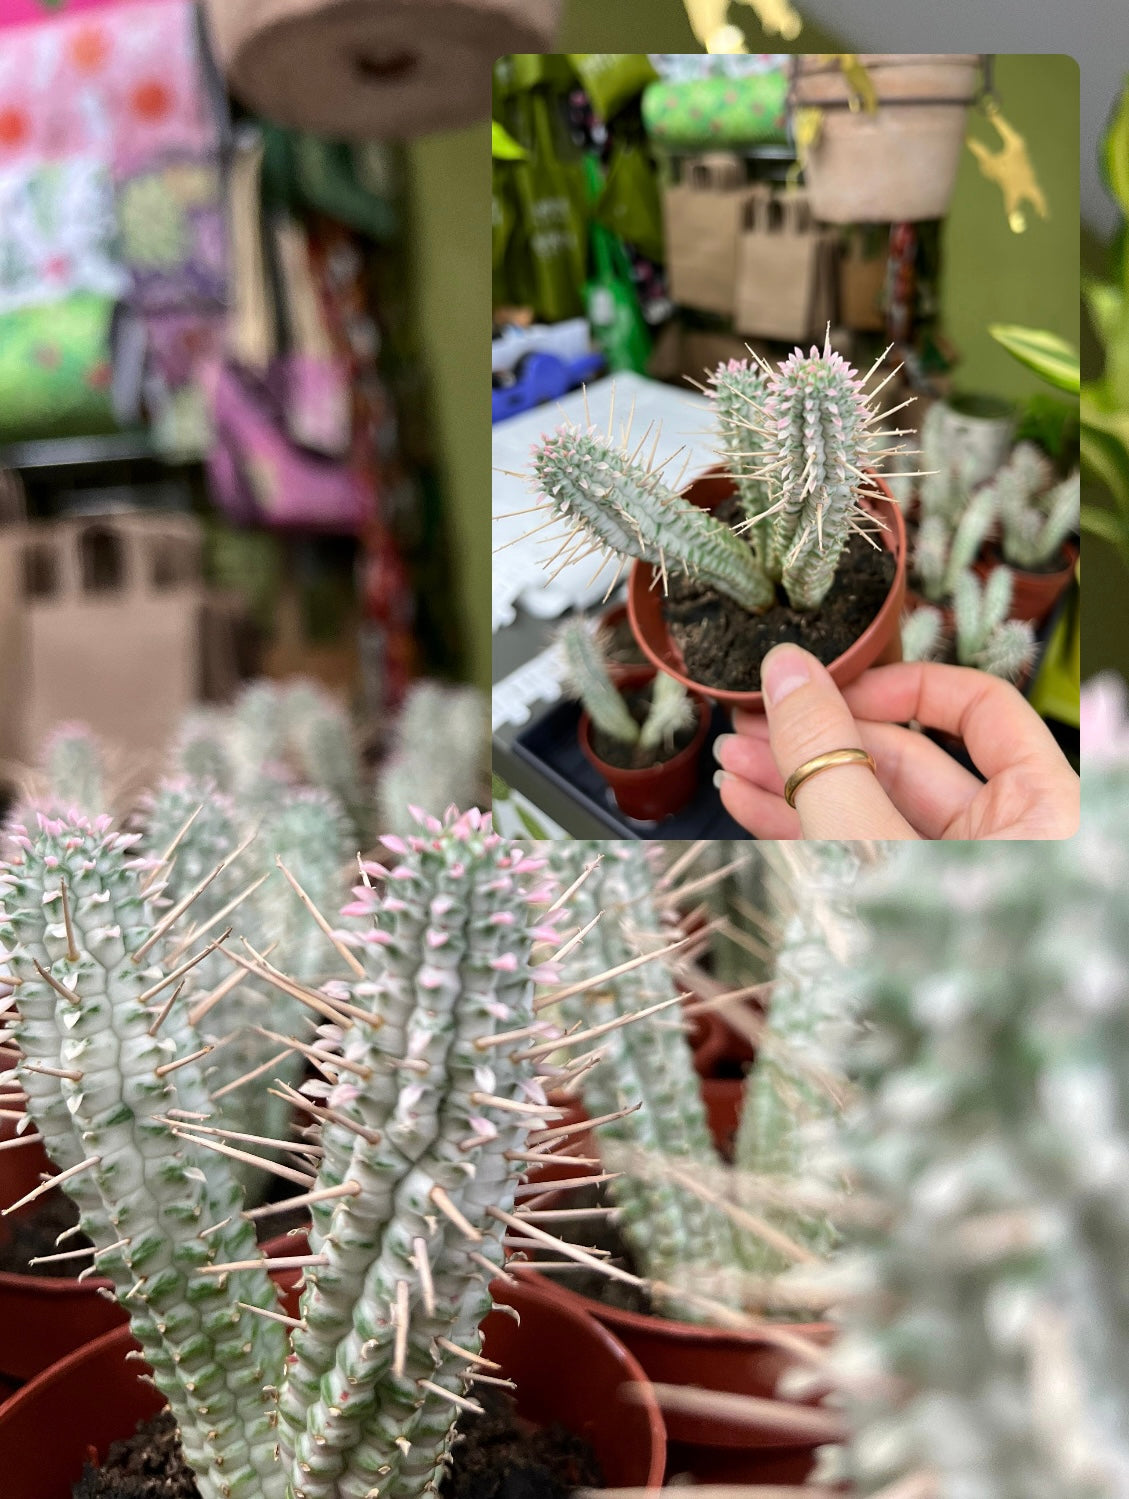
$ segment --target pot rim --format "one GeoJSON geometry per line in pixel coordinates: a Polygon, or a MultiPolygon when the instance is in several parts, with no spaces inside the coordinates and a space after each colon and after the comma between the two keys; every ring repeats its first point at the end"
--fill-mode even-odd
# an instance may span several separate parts
{"type": "MultiPolygon", "coordinates": [[[[888,511],[892,524],[880,533],[884,544],[895,557],[895,574],[886,598],[866,628],[846,650],[826,666],[837,685],[842,685],[836,672],[864,643],[897,630],[905,601],[907,562],[905,518],[881,474],[869,470],[867,475],[881,490],[880,504],[888,511]]],[[[661,658],[656,647],[646,637],[639,623],[638,598],[651,590],[656,571],[653,565],[638,561],[633,562],[629,578],[627,605],[631,626],[640,647],[657,669],[673,676],[691,691],[728,706],[755,713],[764,713],[763,692],[710,687],[689,677],[686,671],[661,658]]],[[[719,464],[698,476],[694,483],[707,479],[730,479],[726,469],[719,464]]],[[[865,496],[860,502],[873,515],[880,502],[865,496]]],[[[664,637],[672,651],[676,649],[664,627],[664,637]]]]}

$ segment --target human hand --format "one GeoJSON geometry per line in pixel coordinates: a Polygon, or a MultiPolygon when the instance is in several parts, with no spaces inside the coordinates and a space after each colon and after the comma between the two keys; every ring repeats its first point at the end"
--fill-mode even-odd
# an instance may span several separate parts
{"type": "Polygon", "coordinates": [[[841,693],[819,661],[795,645],[774,647],[761,668],[767,715],[734,713],[734,733],[719,737],[714,749],[721,768],[714,777],[728,812],[758,839],[1055,839],[1073,836],[1080,822],[1080,782],[1044,723],[1016,689],[999,678],[973,669],[930,663],[906,663],[870,669],[841,693]],[[865,749],[874,758],[877,776],[864,764],[840,765],[810,777],[795,791],[795,811],[784,801],[785,780],[801,765],[824,752],[849,747],[865,749]],[[981,782],[924,734],[902,726],[912,720],[959,737],[986,781],[981,782]]]}

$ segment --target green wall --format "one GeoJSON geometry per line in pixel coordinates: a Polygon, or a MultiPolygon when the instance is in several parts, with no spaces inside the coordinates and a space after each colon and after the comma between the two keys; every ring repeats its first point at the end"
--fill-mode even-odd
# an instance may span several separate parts
{"type": "MultiPolygon", "coordinates": [[[[490,167],[486,125],[417,142],[409,150],[416,310],[430,377],[430,415],[450,522],[473,679],[485,689],[490,681],[490,434],[488,360],[490,167]]],[[[1070,57],[1030,55],[997,59],[998,90],[1004,115],[1026,136],[1052,211],[1046,223],[1032,217],[1026,233],[1015,236],[1006,225],[999,190],[982,177],[970,153],[965,153],[947,229],[943,298],[946,329],[965,359],[957,380],[962,388],[1022,397],[1039,386],[993,344],[984,327],[989,320],[1026,322],[1078,338],[1078,66],[1070,57]]],[[[698,50],[680,0],[648,0],[645,6],[610,0],[565,0],[560,50],[698,50]]],[[[758,33],[750,10],[741,13],[752,50],[778,50],[781,43],[758,33]]],[[[823,33],[807,26],[801,38],[805,50],[832,50],[836,43],[823,33]]],[[[978,136],[992,143],[995,134],[982,118],[975,126],[978,136]]],[[[483,78],[484,112],[490,80],[483,78]]]]}

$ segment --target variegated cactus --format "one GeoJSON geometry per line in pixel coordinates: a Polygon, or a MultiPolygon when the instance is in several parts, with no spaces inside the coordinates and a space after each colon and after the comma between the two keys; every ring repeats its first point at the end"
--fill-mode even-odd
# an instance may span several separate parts
{"type": "Polygon", "coordinates": [[[158,920],[146,890],[153,864],[133,859],[132,839],[75,816],[20,834],[19,856],[0,881],[0,934],[19,982],[19,1074],[32,1114],[94,1245],[93,1269],[111,1277],[161,1389],[170,1401],[202,1499],[416,1499],[439,1493],[459,1412],[469,1405],[491,1277],[503,1267],[506,1235],[522,1234],[528,1221],[514,1197],[542,1128],[554,1118],[543,1088],[562,1074],[536,1060],[543,1045],[568,1046],[559,1028],[534,1013],[534,985],[557,978],[540,960],[565,909],[538,859],[490,832],[488,820],[474,812],[387,842],[397,859],[394,869],[368,863],[346,918],[354,924],[347,975],[306,994],[315,1022],[330,1022],[320,1057],[332,1080],[316,1103],[291,1096],[321,1127],[319,1144],[291,1146],[313,1215],[309,1253],[281,1260],[306,1274],[297,1322],[287,1327],[212,1118],[208,1063],[169,968],[169,919],[158,920]]]}
{"type": "Polygon", "coordinates": [[[829,591],[852,532],[875,529],[864,500],[879,493],[869,473],[894,452],[887,439],[901,434],[883,431],[866,382],[830,345],[829,333],[823,349],[797,350],[775,370],[762,363],[733,361],[713,371],[710,390],[745,520],[733,528],[689,502],[662,476],[667,463],[640,462],[627,433],[619,444],[611,434],[566,423],[534,448],[531,481],[551,515],[578,539],[570,554],[567,538],[560,550],[570,557],[596,552],[652,563],[666,582],[671,574],[693,577],[752,612],[762,612],[776,603],[778,582],[795,609],[817,609],[829,591]]]}
{"type": "Polygon", "coordinates": [[[569,621],[557,634],[558,645],[566,665],[568,684],[598,728],[621,744],[634,748],[641,755],[672,745],[677,733],[693,722],[694,708],[686,689],[675,679],[662,672],[657,672],[651,685],[650,705],[642,723],[635,719],[625,698],[611,680],[607,667],[604,642],[582,618],[569,621]]]}
{"type": "Polygon", "coordinates": [[[392,744],[378,775],[376,790],[377,817],[382,831],[406,836],[417,827],[419,812],[441,817],[449,806],[468,807],[484,803],[489,730],[485,699],[476,688],[422,679],[410,688],[395,726],[392,744]]]}
{"type": "Polygon", "coordinates": [[[957,576],[953,595],[957,660],[963,665],[975,667],[1014,682],[1018,680],[1034,656],[1034,630],[1029,622],[1008,619],[1013,589],[1013,576],[1008,568],[998,567],[992,571],[983,583],[970,570],[957,576]]]}

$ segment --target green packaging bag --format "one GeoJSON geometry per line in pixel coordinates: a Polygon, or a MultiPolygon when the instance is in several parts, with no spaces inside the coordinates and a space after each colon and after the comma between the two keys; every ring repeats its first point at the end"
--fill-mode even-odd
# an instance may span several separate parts
{"type": "MultiPolygon", "coordinates": [[[[631,265],[621,241],[599,222],[593,221],[590,227],[593,273],[585,288],[585,310],[593,340],[603,354],[612,373],[629,370],[645,374],[650,354],[651,338],[640,308],[631,272],[631,265]]],[[[589,194],[598,199],[602,189],[599,165],[590,155],[584,160],[589,194]]]]}
{"type": "Polygon", "coordinates": [[[551,96],[538,89],[515,95],[507,107],[505,126],[526,153],[526,159],[510,163],[516,214],[505,257],[504,278],[514,305],[529,306],[540,321],[555,322],[582,314],[586,262],[586,215],[583,200],[583,180],[559,148],[551,96]]]}
{"type": "Polygon", "coordinates": [[[594,216],[597,222],[656,264],[661,264],[664,259],[661,199],[656,168],[644,144],[632,141],[618,141],[613,145],[606,181],[595,205],[594,216]]]}
{"type": "Polygon", "coordinates": [[[607,122],[651,84],[655,83],[659,77],[646,54],[599,53],[595,54],[568,54],[568,60],[572,64],[593,108],[602,121],[607,122]]]}
{"type": "Polygon", "coordinates": [[[718,76],[678,82],[657,82],[646,89],[642,101],[643,121],[651,141],[669,149],[690,151],[788,143],[787,77],[783,70],[775,69],[740,78],[718,76]]]}

